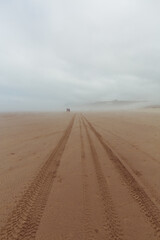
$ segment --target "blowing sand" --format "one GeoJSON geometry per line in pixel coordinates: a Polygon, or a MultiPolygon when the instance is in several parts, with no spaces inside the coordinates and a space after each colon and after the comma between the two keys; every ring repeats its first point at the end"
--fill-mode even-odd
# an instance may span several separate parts
{"type": "Polygon", "coordinates": [[[5,240],[89,240],[94,239],[101,240],[105,239],[114,240],[155,240],[160,239],[160,139],[160,109],[153,110],[147,109],[143,111],[132,111],[97,113],[77,113],[13,114],[0,114],[0,137],[1,141],[0,158],[0,239],[5,240]]]}

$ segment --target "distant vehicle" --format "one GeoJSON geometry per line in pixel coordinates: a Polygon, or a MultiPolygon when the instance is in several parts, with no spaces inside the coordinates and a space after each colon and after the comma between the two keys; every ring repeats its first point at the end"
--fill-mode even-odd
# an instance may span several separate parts
{"type": "Polygon", "coordinates": [[[67,107],[66,112],[70,112],[71,111],[69,107],[68,109],[67,107]]]}

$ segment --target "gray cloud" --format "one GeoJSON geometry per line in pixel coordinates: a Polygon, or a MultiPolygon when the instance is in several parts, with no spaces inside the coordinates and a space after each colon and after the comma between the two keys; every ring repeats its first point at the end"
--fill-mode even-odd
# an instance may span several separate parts
{"type": "Polygon", "coordinates": [[[0,7],[0,110],[49,110],[61,108],[71,103],[76,104],[95,101],[118,99],[135,100],[143,100],[160,101],[160,69],[158,65],[160,58],[160,32],[159,27],[160,17],[159,13],[160,5],[159,1],[144,0],[140,1],[117,0],[109,1],[104,0],[58,1],[48,0],[44,1],[40,0],[30,0],[26,1],[16,0],[1,0],[0,7]]]}

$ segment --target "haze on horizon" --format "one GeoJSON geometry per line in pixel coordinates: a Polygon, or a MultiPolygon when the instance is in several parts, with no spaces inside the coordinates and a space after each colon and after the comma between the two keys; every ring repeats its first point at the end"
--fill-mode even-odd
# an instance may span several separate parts
{"type": "Polygon", "coordinates": [[[156,102],[160,102],[160,30],[159,26],[160,20],[160,2],[148,0],[121,0],[123,1],[115,0],[111,1],[107,0],[83,0],[79,1],[71,0],[66,1],[40,0],[0,0],[0,111],[56,110],[61,109],[71,104],[82,104],[91,102],[113,100],[113,99],[137,101],[143,100],[156,102]]]}

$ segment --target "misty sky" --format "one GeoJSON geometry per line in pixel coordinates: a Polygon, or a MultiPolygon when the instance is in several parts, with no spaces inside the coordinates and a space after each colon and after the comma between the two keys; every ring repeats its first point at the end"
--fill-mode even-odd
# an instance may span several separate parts
{"type": "Polygon", "coordinates": [[[59,0],[0,0],[0,111],[31,110],[52,110],[65,107],[71,104],[81,104],[91,102],[117,99],[122,100],[149,100],[160,101],[160,0],[154,0],[59,0]]]}

